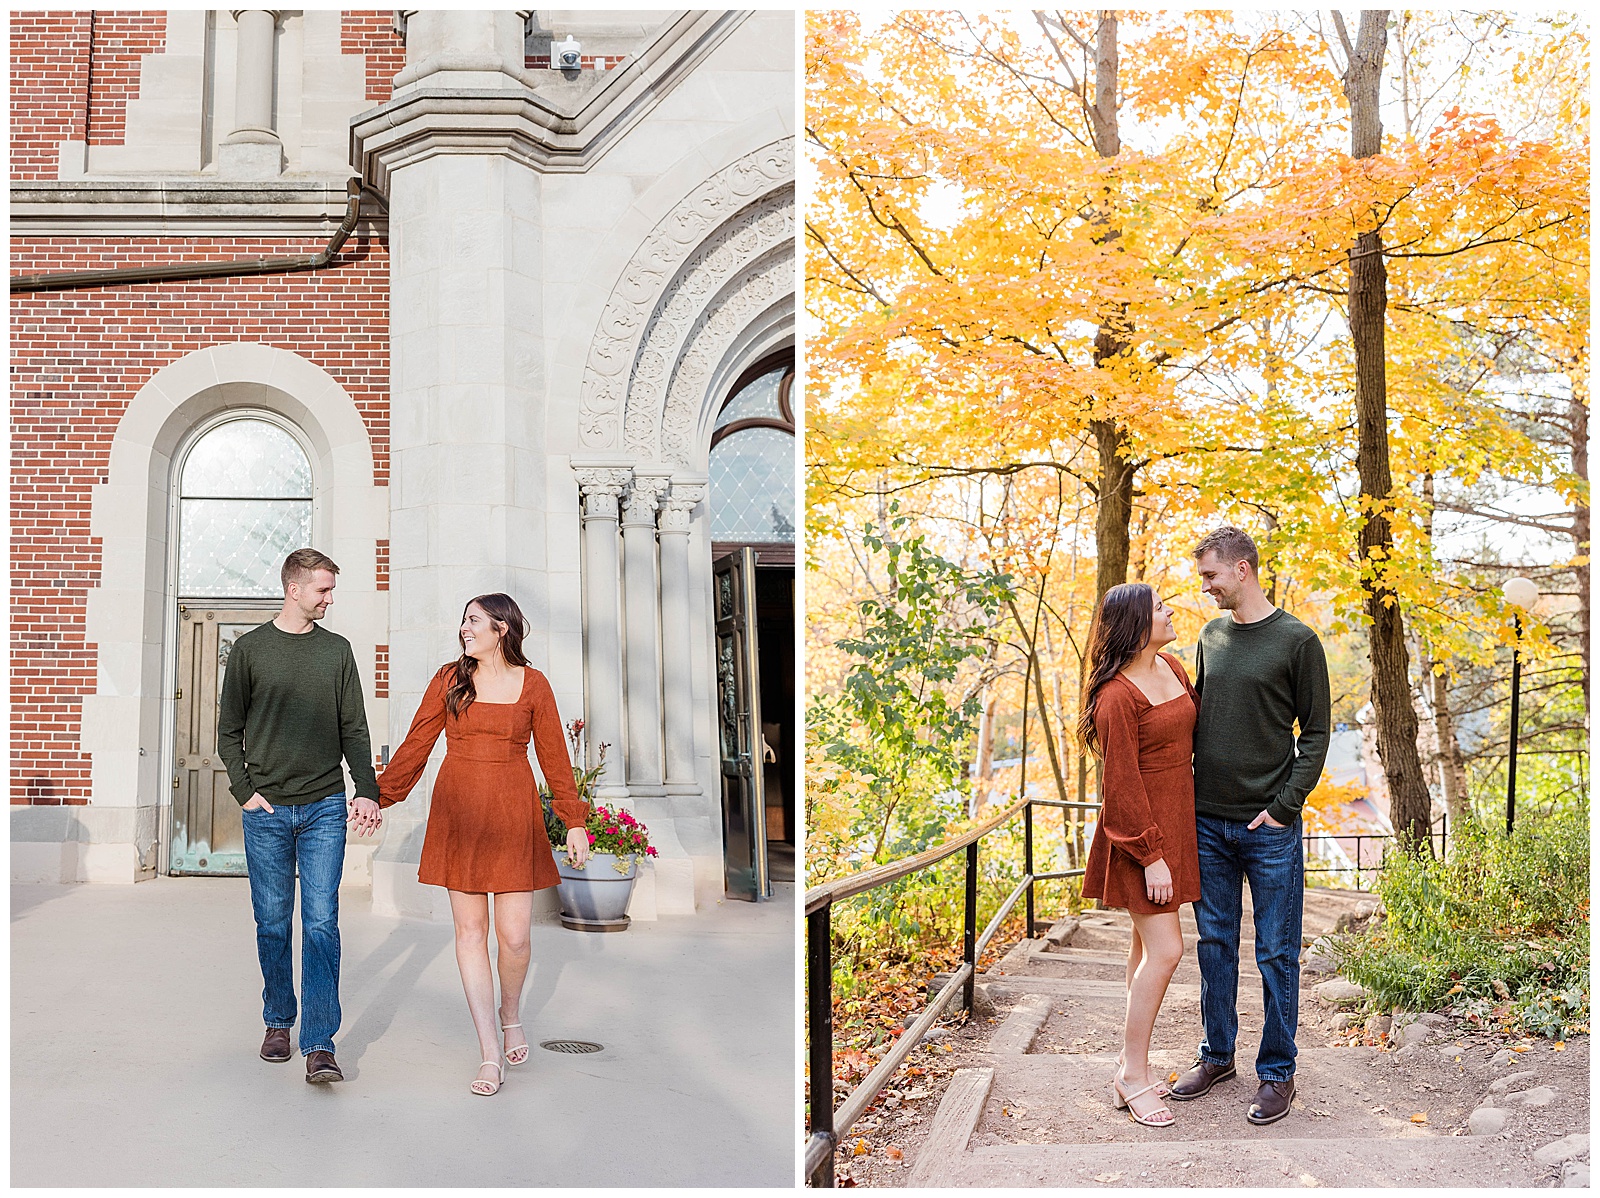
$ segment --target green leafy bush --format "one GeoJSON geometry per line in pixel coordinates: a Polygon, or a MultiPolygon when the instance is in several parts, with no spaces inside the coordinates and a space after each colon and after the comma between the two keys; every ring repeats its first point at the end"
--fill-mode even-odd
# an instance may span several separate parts
{"type": "Polygon", "coordinates": [[[1573,813],[1518,832],[1509,839],[1468,820],[1458,826],[1446,861],[1391,852],[1377,884],[1387,917],[1335,946],[1344,974],[1367,989],[1378,1006],[1433,1010],[1453,1002],[1464,1011],[1475,1008],[1506,1026],[1556,1038],[1587,1024],[1589,979],[1588,928],[1589,833],[1586,813],[1573,813]]]}

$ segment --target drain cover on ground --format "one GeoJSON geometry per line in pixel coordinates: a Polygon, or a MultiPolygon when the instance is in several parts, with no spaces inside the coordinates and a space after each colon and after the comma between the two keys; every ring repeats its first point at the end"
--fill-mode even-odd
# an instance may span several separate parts
{"type": "Polygon", "coordinates": [[[603,1045],[597,1043],[577,1040],[551,1040],[542,1042],[540,1048],[551,1051],[572,1054],[584,1054],[602,1051],[603,1045]]]}

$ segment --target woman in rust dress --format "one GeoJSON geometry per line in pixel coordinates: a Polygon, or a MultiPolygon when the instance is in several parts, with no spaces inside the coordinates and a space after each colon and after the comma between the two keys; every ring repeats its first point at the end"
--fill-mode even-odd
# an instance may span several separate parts
{"type": "Polygon", "coordinates": [[[577,865],[588,857],[587,804],[578,796],[552,690],[544,675],[529,665],[521,650],[526,621],[512,598],[495,592],[469,601],[458,633],[463,656],[435,672],[403,743],[381,775],[379,805],[385,808],[404,799],[420,777],[441,730],[445,733],[448,751],[435,780],[419,869],[420,882],[447,887],[455,929],[456,956],[484,1061],[471,1092],[492,1096],[503,1082],[503,1062],[520,1066],[530,1050],[519,1019],[520,998],[529,966],[532,893],[560,882],[526,751],[531,738],[557,814],[568,827],[566,852],[577,865]],[[497,1030],[493,979],[487,943],[492,893],[501,990],[497,1030]]]}
{"type": "Polygon", "coordinates": [[[1128,910],[1134,927],[1127,968],[1127,1002],[1123,1049],[1112,1085],[1114,1104],[1146,1126],[1170,1127],[1173,1113],[1160,1101],[1168,1092],[1151,1076],[1148,1056],[1155,1018],[1183,951],[1178,905],[1200,899],[1191,742],[1199,701],[1179,660],[1159,650],[1175,639],[1170,611],[1148,584],[1115,585],[1105,595],[1090,630],[1089,671],[1079,737],[1103,759],[1102,809],[1086,865],[1082,894],[1128,910]]]}

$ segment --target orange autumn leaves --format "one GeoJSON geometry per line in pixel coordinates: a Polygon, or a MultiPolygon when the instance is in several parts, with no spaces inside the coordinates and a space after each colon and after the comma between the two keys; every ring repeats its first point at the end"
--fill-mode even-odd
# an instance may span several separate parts
{"type": "MultiPolygon", "coordinates": [[[[1029,15],[907,12],[880,19],[824,11],[807,19],[807,141],[815,185],[807,213],[806,260],[812,405],[807,447],[813,502],[847,478],[917,479],[931,468],[1080,458],[1091,422],[1113,420],[1147,502],[1213,510],[1244,498],[1272,512],[1286,566],[1326,584],[1360,610],[1354,529],[1365,514],[1339,481],[1353,460],[1352,367],[1343,310],[1350,246],[1359,232],[1381,229],[1388,265],[1393,494],[1380,502],[1396,526],[1397,554],[1377,565],[1434,641],[1470,654],[1485,633],[1499,639],[1502,614],[1444,579],[1433,565],[1418,481],[1427,473],[1472,481],[1493,472],[1583,499],[1583,483],[1506,412],[1493,386],[1496,346],[1517,337],[1582,378],[1587,370],[1587,130],[1508,102],[1490,113],[1457,107],[1406,137],[1391,130],[1382,155],[1357,161],[1348,156],[1347,107],[1327,46],[1305,22],[1278,28],[1263,15],[1193,12],[1161,19],[1120,14],[1121,153],[1097,155],[1086,102],[1093,97],[1094,62],[1061,33],[1062,63],[1029,15]],[[1095,337],[1111,329],[1128,348],[1096,361],[1095,337]]],[[[1575,79],[1571,39],[1525,53],[1519,69],[1529,85],[1575,79]]],[[[1061,22],[1092,46],[1094,13],[1064,14],[1061,22]]]]}

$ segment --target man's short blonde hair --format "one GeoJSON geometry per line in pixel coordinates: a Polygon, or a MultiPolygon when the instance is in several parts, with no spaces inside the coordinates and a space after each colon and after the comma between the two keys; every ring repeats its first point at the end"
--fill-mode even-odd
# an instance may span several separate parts
{"type": "Polygon", "coordinates": [[[317,550],[309,548],[301,548],[289,554],[285,560],[281,572],[281,579],[285,595],[291,583],[305,583],[317,570],[328,570],[336,576],[339,572],[339,567],[331,558],[317,550]]]}

